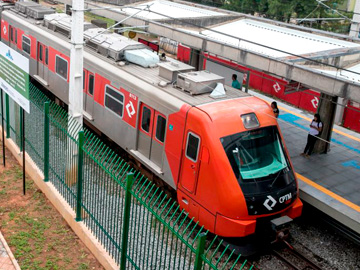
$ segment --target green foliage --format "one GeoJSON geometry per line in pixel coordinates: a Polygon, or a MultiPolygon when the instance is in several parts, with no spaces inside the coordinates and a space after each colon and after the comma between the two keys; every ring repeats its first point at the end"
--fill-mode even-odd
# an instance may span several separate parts
{"type": "MultiPolygon", "coordinates": [[[[331,0],[323,2],[330,8],[325,7],[314,0],[225,0],[222,8],[243,13],[252,14],[258,14],[263,17],[281,21],[288,22],[293,18],[343,18],[337,13],[336,9],[346,0],[331,0]]],[[[348,20],[338,21],[339,20],[323,22],[320,20],[310,23],[304,25],[333,32],[347,33],[350,24],[348,20]]],[[[341,11],[337,11],[348,18],[352,18],[352,14],[341,11]]],[[[189,0],[193,2],[205,1],[210,2],[215,2],[211,0],[189,0]]]]}

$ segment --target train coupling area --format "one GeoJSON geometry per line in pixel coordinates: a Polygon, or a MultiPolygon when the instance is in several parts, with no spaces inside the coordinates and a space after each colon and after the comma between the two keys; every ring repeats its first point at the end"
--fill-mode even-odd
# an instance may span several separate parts
{"type": "Polygon", "coordinates": [[[272,241],[272,244],[282,241],[286,240],[289,237],[290,233],[289,229],[291,222],[292,224],[293,219],[286,215],[278,218],[276,218],[270,221],[272,230],[275,232],[276,236],[274,241],[272,241]]]}

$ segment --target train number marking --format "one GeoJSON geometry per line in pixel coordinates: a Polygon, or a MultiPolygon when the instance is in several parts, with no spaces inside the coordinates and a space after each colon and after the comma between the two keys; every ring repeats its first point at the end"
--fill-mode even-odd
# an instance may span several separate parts
{"type": "Polygon", "coordinates": [[[131,93],[129,93],[129,97],[135,100],[136,101],[137,100],[137,96],[131,93]]]}
{"type": "Polygon", "coordinates": [[[275,207],[276,201],[272,196],[268,195],[266,200],[265,201],[263,205],[270,211],[273,210],[274,205],[275,207]],[[269,205],[269,202],[271,202],[271,205],[269,205]]]}
{"type": "Polygon", "coordinates": [[[135,113],[134,105],[133,105],[132,101],[128,101],[130,102],[126,105],[126,109],[129,117],[132,118],[132,115],[136,114],[135,113]]]}

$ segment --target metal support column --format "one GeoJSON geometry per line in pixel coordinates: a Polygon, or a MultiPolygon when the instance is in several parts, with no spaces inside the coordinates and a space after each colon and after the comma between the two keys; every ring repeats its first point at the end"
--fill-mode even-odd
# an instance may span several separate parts
{"type": "Polygon", "coordinates": [[[47,182],[49,181],[49,102],[45,102],[44,105],[44,181],[47,182]]]}
{"type": "Polygon", "coordinates": [[[83,168],[83,152],[84,132],[80,131],[78,135],[78,155],[77,174],[77,195],[76,214],[76,221],[81,221],[82,219],[82,192],[83,186],[82,188],[83,168]]]}
{"type": "Polygon", "coordinates": [[[321,93],[320,100],[317,112],[320,114],[321,120],[323,124],[323,128],[321,134],[321,138],[322,140],[319,139],[316,144],[314,150],[315,153],[327,153],[330,149],[330,144],[328,143],[331,139],[332,131],[336,112],[337,98],[332,96],[321,93]]]}
{"type": "Polygon", "coordinates": [[[6,118],[6,138],[10,138],[10,115],[9,110],[10,112],[9,105],[9,98],[8,94],[5,94],[5,102],[6,118]]]}
{"type": "Polygon", "coordinates": [[[202,269],[203,261],[201,257],[204,253],[205,247],[206,235],[205,233],[201,233],[199,236],[198,241],[198,245],[196,251],[196,255],[194,267],[194,270],[200,270],[202,269]]]}
{"type": "Polygon", "coordinates": [[[1,89],[0,88],[1,92],[1,119],[2,135],[2,140],[3,156],[3,164],[4,168],[6,164],[5,153],[5,136],[4,119],[4,113],[3,106],[4,108],[3,95],[3,90],[1,89]]]}
{"type": "Polygon", "coordinates": [[[121,253],[120,270],[125,270],[126,268],[126,257],[128,244],[129,224],[130,216],[131,196],[131,191],[130,193],[133,183],[133,173],[128,173],[126,179],[126,186],[125,205],[124,210],[123,225],[122,236],[121,253]]]}

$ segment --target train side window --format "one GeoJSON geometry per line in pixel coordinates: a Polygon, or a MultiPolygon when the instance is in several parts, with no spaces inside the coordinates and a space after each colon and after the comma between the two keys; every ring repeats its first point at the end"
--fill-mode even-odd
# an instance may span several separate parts
{"type": "Polygon", "coordinates": [[[83,89],[85,92],[85,82],[86,78],[84,77],[86,76],[85,73],[86,75],[85,70],[83,70],[83,89]]]}
{"type": "Polygon", "coordinates": [[[123,94],[116,91],[110,87],[106,85],[105,90],[105,106],[116,114],[121,117],[123,116],[123,106],[124,98],[123,94]]]}
{"type": "Polygon", "coordinates": [[[17,44],[17,29],[15,29],[15,44],[17,44]]]}
{"type": "Polygon", "coordinates": [[[57,55],[56,58],[56,73],[60,76],[66,80],[67,80],[68,74],[68,62],[64,59],[57,55]]]}
{"type": "Polygon", "coordinates": [[[10,28],[10,39],[12,43],[14,40],[14,30],[12,26],[8,27],[10,28]]]}
{"type": "Polygon", "coordinates": [[[45,64],[48,65],[48,49],[46,46],[45,51],[45,64]]]}
{"type": "Polygon", "coordinates": [[[23,51],[30,55],[31,46],[31,42],[30,38],[27,37],[23,35],[22,38],[22,45],[23,51]]]}
{"type": "Polygon", "coordinates": [[[93,74],[89,74],[88,85],[88,93],[92,96],[94,92],[94,76],[93,74]]]}
{"type": "Polygon", "coordinates": [[[166,118],[160,115],[158,115],[157,118],[156,130],[156,134],[155,135],[156,139],[163,143],[165,139],[166,123],[166,118]]]}
{"type": "Polygon", "coordinates": [[[151,111],[148,107],[144,106],[143,105],[142,118],[141,127],[147,134],[150,130],[150,125],[151,115],[151,111]]]}
{"type": "Polygon", "coordinates": [[[186,157],[195,162],[197,162],[199,149],[200,141],[200,137],[191,132],[189,132],[187,138],[186,153],[186,157]]]}
{"type": "Polygon", "coordinates": [[[43,45],[40,44],[39,47],[39,53],[38,51],[39,55],[39,59],[42,63],[43,59],[43,45]]]}

